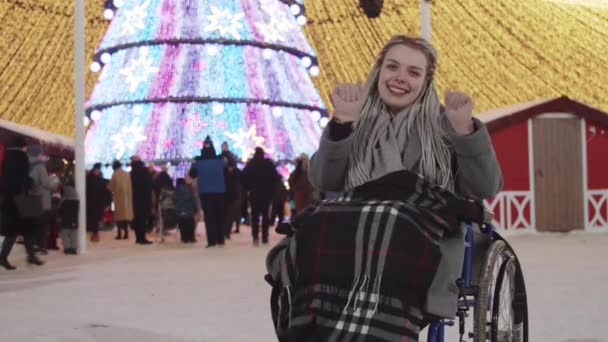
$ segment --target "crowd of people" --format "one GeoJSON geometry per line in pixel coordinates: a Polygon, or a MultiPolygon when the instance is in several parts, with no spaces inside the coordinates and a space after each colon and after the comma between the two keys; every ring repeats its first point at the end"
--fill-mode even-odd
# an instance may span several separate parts
{"type": "Polygon", "coordinates": [[[39,255],[47,255],[49,249],[54,250],[59,249],[58,239],[61,232],[65,254],[76,254],[76,242],[74,235],[78,213],[78,199],[74,189],[74,181],[64,174],[64,169],[56,164],[50,165],[41,145],[35,144],[28,145],[23,137],[16,137],[8,145],[2,167],[0,182],[0,217],[0,231],[4,238],[0,252],[0,266],[10,270],[17,268],[8,261],[8,257],[18,239],[24,244],[27,254],[27,263],[35,265],[44,265],[39,255]]]}
{"type": "MultiPolygon", "coordinates": [[[[182,178],[173,179],[166,166],[147,165],[137,156],[131,156],[129,172],[120,161],[113,161],[111,179],[104,179],[102,163],[97,163],[86,173],[86,228],[93,243],[99,242],[101,224],[106,223],[116,228],[116,240],[128,240],[130,229],[134,231],[136,245],[151,245],[148,234],[154,231],[163,234],[177,228],[183,244],[197,242],[196,228],[199,221],[204,222],[207,247],[223,246],[233,233],[239,233],[243,222],[251,225],[253,245],[268,244],[269,227],[276,222],[281,223],[287,215],[293,215],[320,197],[308,180],[308,156],[302,154],[295,161],[295,168],[287,180],[280,175],[274,162],[266,156],[263,148],[256,148],[254,155],[241,170],[236,155],[230,151],[226,142],[222,142],[220,154],[216,152],[213,141],[207,136],[200,155],[195,158],[188,173],[182,178]],[[286,213],[286,203],[291,203],[290,214],[286,213]]],[[[15,243],[21,241],[26,246],[28,263],[39,265],[45,263],[39,257],[62,246],[65,254],[77,254],[78,242],[77,236],[79,197],[74,184],[73,172],[66,172],[65,167],[52,167],[41,145],[27,145],[24,139],[16,138],[8,147],[2,167],[0,190],[2,204],[0,229],[4,238],[0,255],[0,265],[9,270],[16,269],[7,259],[15,243]],[[33,201],[38,202],[40,206],[34,214],[19,211],[33,201]]]]}

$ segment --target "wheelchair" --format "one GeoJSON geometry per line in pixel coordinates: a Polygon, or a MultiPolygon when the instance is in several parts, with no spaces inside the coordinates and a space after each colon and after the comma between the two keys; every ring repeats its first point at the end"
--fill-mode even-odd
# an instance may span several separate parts
{"type": "Polygon", "coordinates": [[[427,342],[445,342],[446,327],[452,327],[458,322],[460,341],[490,342],[528,342],[528,313],[525,283],[521,266],[513,249],[494,229],[490,222],[480,226],[467,223],[466,227],[464,260],[461,278],[457,282],[460,291],[456,319],[430,319],[427,336],[427,342]]]}
{"type": "MultiPolygon", "coordinates": [[[[526,288],[522,268],[513,248],[495,230],[492,224],[492,214],[485,211],[483,224],[466,223],[464,234],[464,259],[460,278],[456,282],[458,297],[457,309],[453,319],[440,318],[426,314],[423,319],[427,330],[427,342],[446,342],[446,328],[458,326],[459,341],[486,342],[528,342],[528,313],[526,288]]],[[[270,275],[266,275],[265,279],[273,288],[271,296],[271,307],[273,322],[276,328],[278,292],[270,275]]],[[[285,234],[277,228],[277,232],[285,234]]]]}

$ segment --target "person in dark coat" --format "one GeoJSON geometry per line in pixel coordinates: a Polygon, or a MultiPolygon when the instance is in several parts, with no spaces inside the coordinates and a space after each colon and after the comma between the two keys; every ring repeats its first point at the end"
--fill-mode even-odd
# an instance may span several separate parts
{"type": "Polygon", "coordinates": [[[181,241],[184,243],[196,243],[195,234],[196,223],[194,218],[198,209],[195,196],[186,184],[185,180],[182,178],[178,178],[175,192],[173,194],[173,200],[176,212],[178,225],[180,231],[181,241]]]}
{"type": "Polygon", "coordinates": [[[276,183],[280,180],[280,176],[271,160],[266,158],[264,150],[260,147],[256,147],[254,157],[248,162],[243,171],[242,179],[245,187],[249,192],[251,207],[251,221],[254,246],[259,243],[259,221],[261,216],[262,222],[262,243],[268,243],[268,231],[270,223],[269,214],[270,207],[276,187],[276,183]]]}
{"type": "Polygon", "coordinates": [[[4,195],[4,199],[2,205],[2,234],[5,238],[0,253],[0,265],[9,270],[13,270],[17,268],[9,263],[8,258],[18,236],[23,234],[27,255],[27,260],[29,264],[42,265],[44,262],[37,257],[34,252],[34,222],[20,216],[15,202],[15,197],[29,190],[32,184],[29,174],[29,161],[26,151],[26,143],[23,138],[19,137],[13,140],[8,146],[2,166],[1,188],[3,189],[4,195]]]}
{"type": "MultiPolygon", "coordinates": [[[[157,175],[154,181],[155,185],[155,191],[157,191],[157,199],[158,207],[160,207],[159,213],[162,223],[163,235],[169,230],[175,228],[178,224],[173,201],[173,196],[175,188],[171,177],[168,173],[168,167],[164,164],[161,168],[161,172],[157,175]]],[[[153,208],[157,211],[158,211],[158,208],[153,208]]],[[[158,222],[160,229],[160,221],[159,224],[158,222]]]]}
{"type": "Polygon", "coordinates": [[[237,157],[229,150],[226,142],[223,142],[221,146],[222,150],[221,156],[224,161],[225,167],[226,202],[225,219],[225,227],[224,231],[226,239],[230,239],[232,230],[232,224],[236,222],[238,231],[241,210],[240,206],[242,201],[240,191],[240,182],[241,172],[237,166],[237,157]]]}
{"type": "Polygon", "coordinates": [[[63,188],[63,196],[60,206],[59,204],[58,214],[60,218],[61,226],[61,232],[62,242],[65,254],[73,255],[77,254],[78,238],[78,222],[79,202],[78,195],[75,188],[74,179],[68,180],[63,188]]]}
{"type": "Polygon", "coordinates": [[[225,218],[226,205],[225,193],[226,191],[224,173],[225,169],[224,161],[217,155],[210,137],[206,137],[201,154],[201,159],[196,162],[192,167],[190,174],[193,177],[197,178],[198,190],[203,211],[208,243],[206,247],[212,247],[218,245],[223,247],[225,239],[225,226],[224,222],[225,218]]]}
{"type": "Polygon", "coordinates": [[[276,183],[275,194],[274,192],[272,207],[271,223],[274,223],[276,219],[278,224],[283,223],[285,216],[285,204],[288,199],[289,193],[282,179],[278,179],[276,183]]]}
{"type": "Polygon", "coordinates": [[[102,163],[96,163],[86,176],[86,217],[87,231],[91,231],[91,242],[99,242],[99,224],[102,218],[104,212],[106,197],[106,186],[101,173],[102,163]]]}
{"type": "Polygon", "coordinates": [[[288,180],[291,192],[293,192],[295,205],[295,213],[301,212],[305,208],[317,200],[319,196],[317,192],[308,179],[308,171],[309,159],[306,154],[301,154],[295,161],[296,166],[294,171],[290,175],[288,180]]]}
{"type": "Polygon", "coordinates": [[[134,219],[133,217],[132,227],[135,231],[137,244],[147,245],[153,243],[146,239],[146,233],[152,213],[153,181],[152,176],[138,156],[132,157],[131,172],[133,207],[134,219]]]}

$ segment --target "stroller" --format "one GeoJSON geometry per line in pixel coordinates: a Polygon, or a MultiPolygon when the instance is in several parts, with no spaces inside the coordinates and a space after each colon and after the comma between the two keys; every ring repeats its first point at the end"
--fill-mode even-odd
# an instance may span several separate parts
{"type": "Polygon", "coordinates": [[[159,224],[160,230],[159,234],[161,243],[164,241],[164,236],[168,234],[168,232],[176,228],[177,226],[177,212],[176,212],[173,200],[173,195],[174,191],[167,189],[162,189],[159,195],[158,206],[159,217],[160,219],[159,224]]]}

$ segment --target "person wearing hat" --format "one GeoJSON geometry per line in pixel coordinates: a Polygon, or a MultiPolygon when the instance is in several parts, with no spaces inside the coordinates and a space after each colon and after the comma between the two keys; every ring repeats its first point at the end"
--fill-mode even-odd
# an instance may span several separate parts
{"type": "Polygon", "coordinates": [[[132,184],[130,175],[122,169],[122,164],[118,161],[114,161],[112,167],[114,171],[107,188],[112,192],[115,210],[114,214],[114,218],[117,228],[117,233],[116,240],[124,239],[128,241],[128,226],[133,219],[133,209],[132,184]]]}
{"type": "Polygon", "coordinates": [[[8,270],[13,270],[17,268],[9,263],[8,258],[18,236],[23,234],[27,256],[27,260],[29,264],[42,265],[44,262],[37,257],[34,252],[33,229],[33,223],[19,215],[15,199],[18,195],[27,191],[31,185],[31,181],[29,178],[30,168],[27,154],[26,153],[26,141],[21,137],[17,137],[9,143],[2,166],[2,177],[0,177],[1,187],[4,193],[4,199],[2,205],[2,229],[1,233],[5,237],[0,252],[0,265],[8,270]]]}
{"type": "Polygon", "coordinates": [[[101,174],[102,164],[100,163],[95,163],[92,168],[88,173],[86,177],[86,215],[87,231],[91,231],[91,242],[99,242],[99,224],[102,218],[104,209],[104,198],[105,184],[101,174]]]}
{"type": "Polygon", "coordinates": [[[135,232],[136,238],[136,244],[143,245],[148,245],[153,243],[147,239],[146,234],[148,230],[152,213],[153,182],[152,177],[145,165],[141,160],[136,159],[132,159],[130,177],[131,177],[132,191],[133,215],[133,220],[131,225],[135,232]]]}
{"type": "Polygon", "coordinates": [[[47,254],[46,248],[46,244],[49,222],[51,211],[51,196],[52,188],[49,176],[47,171],[46,164],[48,157],[43,153],[43,149],[41,145],[35,144],[27,146],[27,152],[29,157],[30,169],[29,175],[32,180],[34,188],[36,189],[37,193],[41,195],[43,214],[37,221],[35,225],[35,243],[37,247],[37,251],[42,254],[47,254]]]}
{"type": "Polygon", "coordinates": [[[262,222],[262,243],[267,245],[269,236],[269,229],[270,221],[269,212],[276,187],[277,182],[281,181],[281,177],[277,171],[273,162],[269,159],[265,157],[265,151],[260,147],[256,147],[253,158],[247,164],[244,169],[242,178],[244,186],[249,192],[251,207],[251,222],[253,242],[256,247],[259,243],[260,217],[262,222]]]}
{"type": "Polygon", "coordinates": [[[204,215],[204,220],[207,237],[207,247],[223,246],[225,242],[225,204],[226,200],[225,195],[226,191],[225,182],[225,165],[223,159],[217,155],[211,139],[208,135],[201,151],[201,158],[193,164],[190,174],[190,176],[197,179],[198,191],[204,215]]]}

